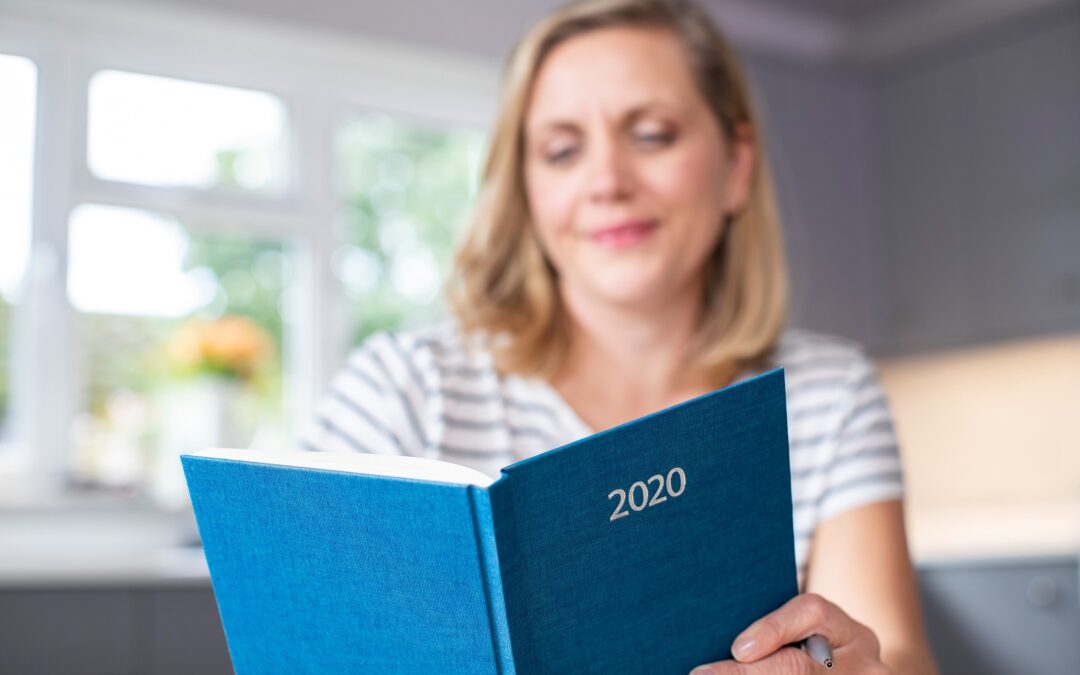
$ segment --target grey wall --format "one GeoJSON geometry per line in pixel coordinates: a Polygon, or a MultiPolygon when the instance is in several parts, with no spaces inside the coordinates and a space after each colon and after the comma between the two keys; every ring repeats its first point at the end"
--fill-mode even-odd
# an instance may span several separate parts
{"type": "Polygon", "coordinates": [[[766,141],[777,183],[791,275],[792,324],[858,340],[876,352],[885,342],[887,333],[881,258],[882,249],[874,155],[872,107],[867,82],[855,74],[819,66],[812,67],[747,52],[744,56],[765,120],[766,141]]]}
{"type": "Polygon", "coordinates": [[[894,329],[890,350],[905,352],[1080,329],[1080,7],[1075,5],[977,36],[878,75],[873,88],[882,187],[879,226],[884,248],[885,305],[891,309],[886,324],[894,329]]]}
{"type": "Polygon", "coordinates": [[[836,67],[808,66],[754,53],[743,54],[764,109],[769,150],[776,171],[792,275],[793,324],[854,338],[881,355],[931,350],[1080,329],[1080,5],[1044,11],[1011,24],[988,29],[915,58],[873,71],[853,72],[836,67]]]}

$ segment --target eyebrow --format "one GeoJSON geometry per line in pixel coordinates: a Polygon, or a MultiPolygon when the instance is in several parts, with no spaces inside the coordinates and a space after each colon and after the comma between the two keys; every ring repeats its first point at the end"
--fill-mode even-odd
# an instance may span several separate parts
{"type": "MultiPolygon", "coordinates": [[[[531,125],[526,125],[526,132],[532,131],[537,132],[548,130],[565,131],[575,131],[580,127],[575,121],[564,118],[553,118],[540,121],[531,125]]],[[[668,101],[660,99],[651,99],[633,106],[623,114],[622,118],[632,120],[657,108],[675,109],[668,101]]]]}

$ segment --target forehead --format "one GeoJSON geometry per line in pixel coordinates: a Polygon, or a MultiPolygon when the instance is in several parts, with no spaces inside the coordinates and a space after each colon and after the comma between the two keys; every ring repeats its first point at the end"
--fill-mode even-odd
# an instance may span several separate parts
{"type": "Polygon", "coordinates": [[[533,127],[555,121],[579,118],[594,112],[615,116],[647,103],[681,109],[706,106],[695,82],[681,44],[670,30],[659,28],[617,27],[599,29],[571,38],[556,46],[545,58],[534,80],[526,116],[527,126],[533,127]]]}

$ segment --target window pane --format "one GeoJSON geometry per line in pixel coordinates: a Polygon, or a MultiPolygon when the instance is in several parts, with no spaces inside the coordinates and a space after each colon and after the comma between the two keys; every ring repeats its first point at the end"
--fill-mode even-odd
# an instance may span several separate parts
{"type": "Polygon", "coordinates": [[[0,55],[0,132],[0,190],[0,441],[9,438],[10,365],[12,361],[11,346],[11,325],[13,310],[19,296],[28,258],[31,228],[33,149],[36,83],[36,66],[25,58],[0,55]]]}
{"type": "Polygon", "coordinates": [[[279,193],[285,185],[286,149],[286,115],[281,100],[262,92],[118,71],[101,71],[92,78],[89,89],[88,163],[93,174],[105,179],[153,185],[235,189],[279,193]]]}
{"type": "Polygon", "coordinates": [[[288,333],[282,305],[290,284],[290,252],[284,242],[231,234],[197,234],[167,215],[125,208],[85,205],[75,210],[70,223],[68,296],[76,309],[77,371],[81,380],[81,409],[73,429],[72,477],[76,483],[148,492],[166,503],[182,504],[186,493],[175,455],[209,446],[282,448],[288,444],[289,424],[283,402],[283,343],[288,333]]]}
{"type": "Polygon", "coordinates": [[[474,130],[437,128],[372,112],[356,116],[347,124],[338,138],[338,156],[345,198],[343,219],[347,244],[334,253],[334,270],[346,289],[353,315],[352,338],[355,343],[376,331],[429,322],[445,311],[441,290],[458,232],[474,195],[483,141],[482,134],[474,130]]]}

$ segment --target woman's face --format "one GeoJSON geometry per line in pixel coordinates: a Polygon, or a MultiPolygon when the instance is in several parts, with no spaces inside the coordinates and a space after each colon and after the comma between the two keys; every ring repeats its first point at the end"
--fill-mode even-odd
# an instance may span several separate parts
{"type": "Polygon", "coordinates": [[[599,29],[562,42],[545,58],[535,80],[525,122],[525,181],[533,221],[545,252],[559,274],[561,292],[578,300],[641,309],[657,308],[684,294],[700,292],[705,264],[721,235],[725,214],[743,206],[749,189],[753,152],[749,139],[730,144],[696,85],[677,38],[665,29],[621,28],[599,29]]]}

